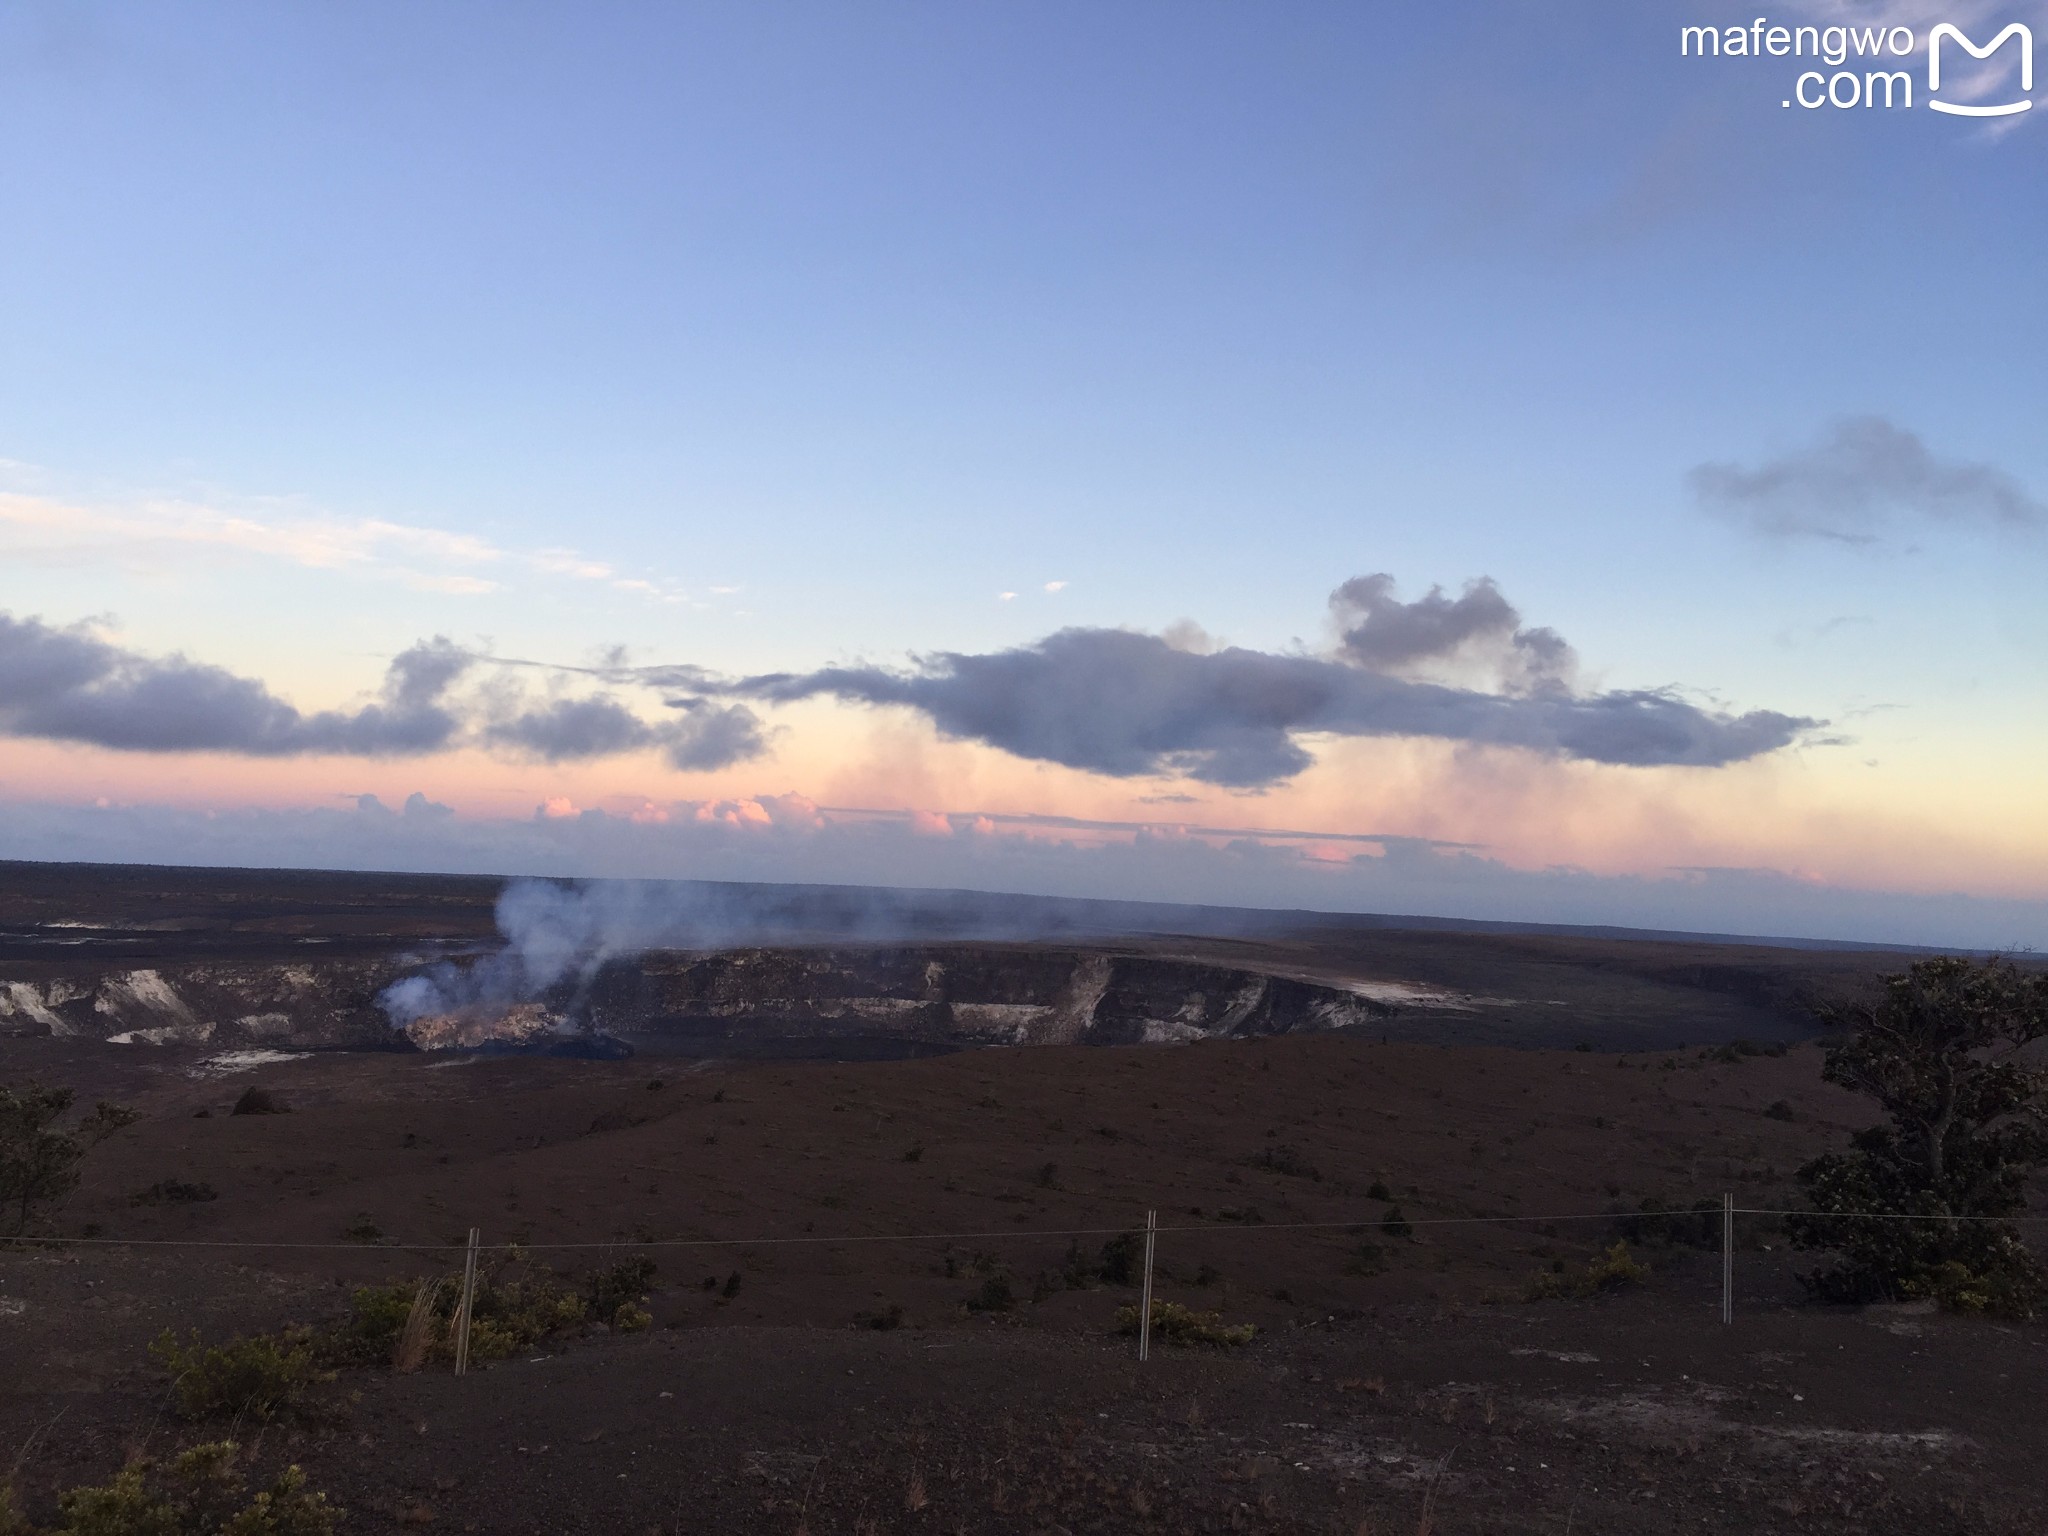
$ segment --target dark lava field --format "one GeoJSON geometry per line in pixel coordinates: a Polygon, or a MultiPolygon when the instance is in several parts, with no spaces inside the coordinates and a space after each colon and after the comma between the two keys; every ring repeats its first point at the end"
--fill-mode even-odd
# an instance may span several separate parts
{"type": "Polygon", "coordinates": [[[465,975],[499,951],[496,881],[443,878],[0,865],[0,1085],[60,1083],[138,1114],[97,1148],[37,1241],[0,1247],[0,1439],[23,1510],[51,1524],[58,1490],[230,1433],[262,1478],[296,1462],[360,1532],[1422,1532],[2035,1533],[2048,1528],[2043,1330],[1900,1307],[1837,1308],[1810,1302],[1773,1216],[1741,1218],[1732,1324],[1721,1323],[1718,1225],[1643,1214],[1733,1194],[1746,1211],[1782,1209],[1797,1165],[1867,1122],[1867,1108],[1822,1082],[1810,1002],[1853,995],[1907,958],[1870,950],[970,896],[762,890],[719,893],[701,930],[670,946],[612,954],[520,1003],[539,1024],[498,1032],[504,1009],[397,1028],[379,994],[408,975],[465,975]],[[598,1278],[635,1263],[635,1312],[580,1315],[456,1375],[438,1352],[414,1372],[359,1353],[268,1420],[191,1421],[149,1343],[169,1327],[207,1339],[344,1327],[359,1287],[448,1280],[474,1227],[492,1280],[599,1296],[598,1278]],[[1138,1299],[1132,1242],[1156,1210],[1158,1296],[1252,1335],[1243,1343],[1155,1341],[1143,1364],[1117,1318],[1138,1299]],[[1576,1285],[1623,1238],[1643,1272],[1615,1289],[1576,1285]]]}

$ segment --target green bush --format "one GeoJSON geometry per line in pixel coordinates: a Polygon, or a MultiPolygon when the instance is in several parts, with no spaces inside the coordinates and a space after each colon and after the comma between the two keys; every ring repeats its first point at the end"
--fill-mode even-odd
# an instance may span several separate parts
{"type": "Polygon", "coordinates": [[[987,1277],[977,1292],[966,1301],[965,1305],[970,1312],[1006,1312],[1014,1309],[1016,1298],[1011,1281],[1006,1274],[998,1273],[987,1277]]]}
{"type": "MultiPolygon", "coordinates": [[[[236,1471],[237,1445],[224,1440],[193,1447],[167,1463],[146,1459],[129,1464],[108,1484],[70,1489],[58,1499],[63,1522],[45,1536],[332,1536],[338,1511],[329,1506],[324,1494],[308,1491],[299,1467],[289,1467],[270,1486],[247,1498],[245,1479],[236,1471]]],[[[37,1536],[36,1529],[17,1513],[4,1491],[0,1491],[0,1536],[37,1536]]]]}
{"type": "MultiPolygon", "coordinates": [[[[1255,1324],[1226,1324],[1218,1312],[1199,1312],[1176,1303],[1155,1299],[1151,1305],[1151,1334],[1167,1342],[1180,1345],[1240,1346],[1249,1343],[1256,1333],[1255,1324]]],[[[1119,1333],[1134,1336],[1139,1332],[1140,1308],[1134,1304],[1117,1309],[1115,1320],[1119,1333]]]]}
{"type": "MultiPolygon", "coordinates": [[[[417,1284],[403,1283],[390,1285],[358,1287],[351,1295],[349,1315],[343,1322],[320,1335],[316,1346],[323,1362],[333,1365],[381,1365],[388,1362],[408,1319],[417,1290],[417,1284]]],[[[436,1321],[440,1325],[455,1303],[451,1296],[445,1308],[437,1308],[436,1321]]],[[[443,1293],[453,1289],[444,1284],[443,1293]]]]}
{"type": "Polygon", "coordinates": [[[1135,1283],[1143,1252],[1143,1240],[1137,1233],[1122,1233],[1102,1245],[1100,1262],[1097,1273],[1104,1283],[1119,1286],[1127,1286],[1135,1283]]]}
{"type": "Polygon", "coordinates": [[[472,1311],[469,1350],[471,1360],[503,1359],[562,1329],[585,1321],[589,1309],[583,1296],[559,1284],[551,1275],[537,1274],[509,1282],[485,1284],[480,1276],[472,1311]]]}
{"type": "Polygon", "coordinates": [[[1532,1301],[1566,1298],[1584,1298],[1598,1293],[1631,1288],[1646,1283],[1651,1273],[1650,1267],[1631,1257],[1626,1241],[1618,1241],[1590,1261],[1576,1274],[1560,1270],[1535,1275],[1528,1286],[1527,1298],[1532,1301]]]}
{"type": "Polygon", "coordinates": [[[266,1421],[300,1404],[309,1388],[334,1378],[318,1367],[310,1335],[300,1332],[235,1338],[221,1345],[205,1345],[195,1329],[183,1346],[168,1329],[151,1344],[149,1354],[171,1372],[177,1409],[188,1419],[247,1416],[266,1421]]]}
{"type": "MultiPolygon", "coordinates": [[[[520,1252],[513,1250],[478,1274],[472,1310],[469,1353],[473,1361],[504,1358],[594,1316],[620,1332],[649,1326],[652,1317],[637,1305],[641,1289],[654,1272],[651,1261],[639,1260],[616,1265],[592,1277],[584,1294],[570,1288],[546,1270],[530,1269],[520,1252]]],[[[377,1367],[390,1364],[420,1287],[416,1281],[358,1288],[352,1293],[349,1317],[311,1340],[320,1361],[333,1366],[377,1367]]],[[[425,1358],[445,1361],[453,1357],[461,1286],[450,1277],[433,1286],[425,1358]]]]}
{"type": "Polygon", "coordinates": [[[1847,1152],[1829,1152],[1805,1164],[1797,1175],[1812,1208],[1787,1222],[1795,1247],[1831,1254],[1834,1262],[1802,1279],[1824,1299],[1857,1302],[1928,1296],[1956,1309],[2028,1316],[2048,1309],[2048,1271],[2009,1218],[2026,1210],[2028,1180],[2048,1163],[2048,1069],[2039,1064],[2039,1044],[2048,1037],[2048,974],[2002,961],[1943,956],[1917,962],[1903,973],[1885,977],[1883,994],[1870,1005],[1820,1010],[1824,1021],[1839,1032],[1826,1049],[1823,1078],[1875,1101],[1885,1119],[1853,1134],[1847,1152]]]}
{"type": "Polygon", "coordinates": [[[651,1316],[640,1305],[656,1274],[657,1266],[651,1258],[639,1257],[617,1263],[591,1276],[586,1287],[588,1313],[617,1332],[637,1331],[651,1324],[651,1316]]]}

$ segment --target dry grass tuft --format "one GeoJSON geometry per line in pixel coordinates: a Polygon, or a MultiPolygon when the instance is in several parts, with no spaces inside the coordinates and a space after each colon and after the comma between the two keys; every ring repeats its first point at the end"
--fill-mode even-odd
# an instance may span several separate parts
{"type": "Polygon", "coordinates": [[[420,1369],[434,1340],[436,1322],[434,1304],[441,1282],[437,1280],[424,1280],[419,1283],[404,1322],[393,1344],[392,1367],[395,1373],[410,1374],[420,1369]]]}

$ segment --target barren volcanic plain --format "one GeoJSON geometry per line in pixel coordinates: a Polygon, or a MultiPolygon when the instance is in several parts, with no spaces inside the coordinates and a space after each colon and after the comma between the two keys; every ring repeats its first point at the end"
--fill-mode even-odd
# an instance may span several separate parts
{"type": "Polygon", "coordinates": [[[1718,1222],[1644,1218],[1643,1205],[1782,1208],[1797,1166],[1872,1117],[1821,1079],[1809,1003],[1857,994],[1907,958],[1873,949],[962,895],[676,887],[701,930],[544,977],[529,996],[396,1013],[380,998],[410,977],[470,978],[505,952],[494,879],[0,865],[0,1085],[61,1084],[140,1113],[93,1152],[42,1241],[0,1248],[0,1430],[28,1514],[49,1521],[57,1491],[224,1431],[181,1419],[148,1344],[169,1326],[215,1340],[346,1317],[354,1290],[455,1274],[468,1229],[481,1229],[487,1269],[556,1274],[565,1288],[643,1257],[644,1328],[581,1322],[471,1369],[346,1364],[291,1414],[228,1426],[266,1474],[291,1461],[348,1512],[343,1531],[624,1532],[1720,1532],[2035,1533],[2048,1528],[2043,1332],[1905,1308],[1814,1305],[1772,1217],[1742,1218],[1732,1324],[1721,1323],[1718,1222]],[[1137,1300],[1134,1234],[1156,1210],[1158,1295],[1257,1332],[1243,1344],[1154,1342],[1143,1364],[1116,1319],[1137,1300]],[[1648,1277],[1611,1291],[1573,1284],[1622,1237],[1648,1277]]]}

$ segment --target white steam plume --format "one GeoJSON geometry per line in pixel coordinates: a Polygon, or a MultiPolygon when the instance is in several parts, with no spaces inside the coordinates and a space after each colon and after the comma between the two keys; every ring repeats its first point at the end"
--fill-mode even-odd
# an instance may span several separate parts
{"type": "Polygon", "coordinates": [[[753,945],[972,939],[992,941],[1043,939],[1082,930],[1101,933],[1158,930],[1136,905],[1101,902],[1056,902],[982,893],[624,881],[560,882],[520,878],[505,885],[494,913],[503,947],[468,962],[444,961],[389,985],[377,999],[397,1030],[440,1015],[487,1019],[554,996],[571,1017],[582,995],[607,961],[655,949],[711,950],[753,945]]]}

